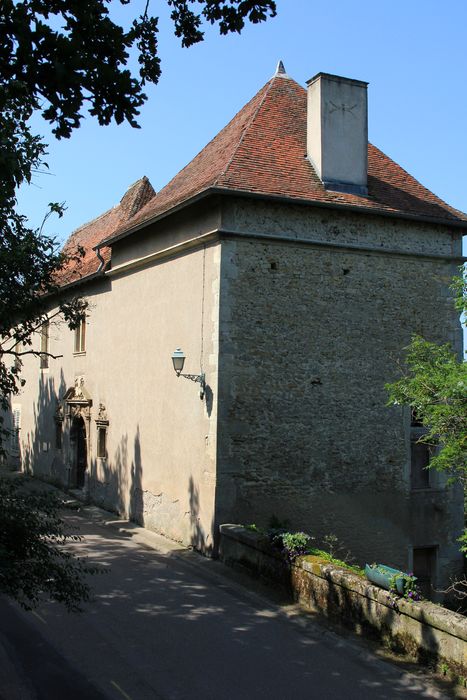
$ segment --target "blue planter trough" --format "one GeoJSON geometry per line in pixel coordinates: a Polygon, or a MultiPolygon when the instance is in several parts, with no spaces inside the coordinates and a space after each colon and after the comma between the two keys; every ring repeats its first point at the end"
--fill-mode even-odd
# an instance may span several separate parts
{"type": "MultiPolygon", "coordinates": [[[[378,586],[386,590],[390,590],[392,582],[395,581],[396,589],[399,595],[404,595],[405,581],[408,576],[408,574],[382,564],[370,565],[366,564],[365,569],[365,574],[368,580],[378,586]]],[[[415,576],[410,579],[416,580],[415,576]]]]}

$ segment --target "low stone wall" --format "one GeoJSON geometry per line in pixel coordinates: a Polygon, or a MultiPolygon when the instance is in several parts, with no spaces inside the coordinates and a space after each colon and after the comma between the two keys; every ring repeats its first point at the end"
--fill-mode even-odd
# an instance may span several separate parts
{"type": "Polygon", "coordinates": [[[403,599],[397,600],[397,611],[392,607],[387,592],[359,576],[315,556],[300,556],[289,569],[278,551],[274,550],[266,537],[236,525],[225,524],[220,526],[220,558],[225,564],[246,569],[255,575],[274,580],[284,587],[293,595],[294,599],[306,608],[320,613],[349,627],[359,634],[375,636],[395,651],[409,654],[423,663],[437,664],[444,663],[457,675],[467,676],[467,618],[427,601],[413,602],[403,599]]]}

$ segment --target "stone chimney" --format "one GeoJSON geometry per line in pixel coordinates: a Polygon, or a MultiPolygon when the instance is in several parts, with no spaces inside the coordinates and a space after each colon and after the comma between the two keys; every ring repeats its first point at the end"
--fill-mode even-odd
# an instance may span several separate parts
{"type": "Polygon", "coordinates": [[[326,189],[363,195],[367,195],[368,145],[367,104],[367,83],[324,73],[319,73],[308,81],[307,110],[307,155],[326,189]]]}

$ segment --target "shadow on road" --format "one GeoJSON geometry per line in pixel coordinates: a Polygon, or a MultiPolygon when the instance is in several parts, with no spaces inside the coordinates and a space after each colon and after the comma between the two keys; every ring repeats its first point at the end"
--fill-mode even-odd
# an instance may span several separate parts
{"type": "Polygon", "coordinates": [[[93,577],[94,599],[82,615],[69,616],[57,605],[45,605],[39,612],[45,623],[34,623],[46,637],[87,678],[112,698],[127,697],[133,700],[165,699],[216,700],[276,700],[292,697],[296,700],[315,698],[378,700],[385,698],[443,697],[414,676],[404,673],[318,625],[305,633],[289,622],[278,607],[244,593],[231,581],[212,574],[207,560],[201,565],[193,564],[194,554],[189,551],[164,554],[142,546],[104,526],[87,522],[77,514],[67,517],[85,537],[74,546],[78,554],[109,568],[108,576],[93,577]]]}

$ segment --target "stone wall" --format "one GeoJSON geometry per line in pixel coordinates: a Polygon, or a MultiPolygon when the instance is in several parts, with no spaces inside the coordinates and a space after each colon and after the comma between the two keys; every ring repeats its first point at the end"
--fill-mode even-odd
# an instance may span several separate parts
{"type": "Polygon", "coordinates": [[[262,201],[258,199],[232,198],[222,208],[222,227],[227,230],[270,236],[279,235],[292,240],[303,238],[328,244],[364,247],[386,251],[395,250],[411,254],[462,256],[462,242],[460,233],[454,229],[450,231],[445,226],[417,221],[402,220],[390,217],[386,218],[372,214],[307,206],[288,205],[272,200],[262,201]]]}
{"type": "Polygon", "coordinates": [[[458,252],[450,233],[426,225],[312,210],[257,206],[256,217],[250,202],[245,213],[237,202],[224,214],[223,223],[233,230],[222,243],[221,272],[217,522],[233,518],[265,525],[272,514],[319,537],[332,532],[361,561],[383,559],[402,569],[410,568],[413,547],[436,546],[439,584],[462,564],[455,539],[462,530],[462,493],[446,487],[442,475],[431,474],[431,488],[415,492],[410,489],[409,414],[404,408],[386,408],[387,396],[384,385],[398,376],[398,360],[414,332],[434,341],[459,345],[460,328],[447,287],[456,265],[440,256],[458,252]]]}
{"type": "Polygon", "coordinates": [[[294,599],[306,608],[320,613],[352,629],[356,633],[379,638],[388,646],[399,653],[407,653],[421,662],[438,665],[446,663],[454,674],[465,677],[467,670],[467,626],[465,617],[426,601],[413,602],[403,599],[397,600],[397,610],[389,604],[387,592],[371,584],[367,580],[341,568],[312,556],[299,557],[289,569],[279,554],[272,549],[266,538],[236,525],[221,525],[220,557],[223,562],[234,567],[240,566],[255,575],[278,582],[293,594],[294,599]]]}

